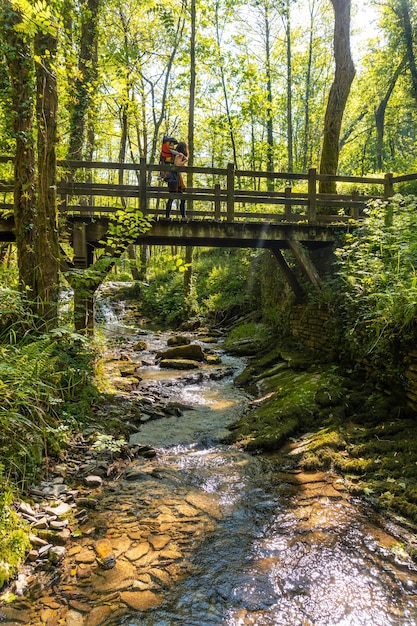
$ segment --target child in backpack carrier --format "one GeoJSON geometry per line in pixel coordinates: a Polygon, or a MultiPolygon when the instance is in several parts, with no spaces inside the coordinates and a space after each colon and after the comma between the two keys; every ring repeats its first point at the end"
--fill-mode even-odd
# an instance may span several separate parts
{"type": "MultiPolygon", "coordinates": [[[[161,165],[173,164],[178,153],[175,149],[175,146],[179,143],[176,139],[165,134],[163,137],[160,155],[160,161],[159,161],[161,165]]],[[[167,180],[169,173],[168,171],[162,171],[161,174],[161,178],[165,181],[167,180]]]]}

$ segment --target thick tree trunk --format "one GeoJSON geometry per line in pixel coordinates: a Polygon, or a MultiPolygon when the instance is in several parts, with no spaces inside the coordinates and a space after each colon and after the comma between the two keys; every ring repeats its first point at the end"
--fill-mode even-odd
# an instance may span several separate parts
{"type": "MultiPolygon", "coordinates": [[[[334,79],[329,94],[325,116],[320,167],[320,174],[336,175],[339,161],[339,141],[344,111],[355,74],[355,70],[350,49],[350,14],[351,4],[350,0],[331,0],[335,14],[334,37],[334,47],[335,69],[334,79]]],[[[336,193],[336,184],[332,181],[321,181],[319,187],[321,193],[336,193]]]]}
{"type": "Polygon", "coordinates": [[[33,136],[34,87],[33,72],[33,60],[30,47],[24,38],[15,30],[15,26],[21,22],[21,15],[13,10],[10,0],[3,0],[1,18],[4,35],[4,53],[8,67],[11,90],[12,109],[14,133],[16,140],[16,148],[14,166],[14,215],[18,258],[19,280],[21,288],[31,298],[36,299],[36,288],[34,268],[36,267],[36,252],[35,248],[36,230],[35,158],[33,136]]]}
{"type": "Polygon", "coordinates": [[[37,307],[39,315],[49,328],[57,323],[58,313],[59,283],[59,246],[56,191],[56,139],[57,109],[58,103],[56,77],[54,67],[57,48],[57,41],[55,37],[49,34],[38,34],[35,38],[35,53],[41,60],[36,67],[37,89],[38,154],[38,190],[37,213],[37,260],[36,273],[38,302],[37,307]]]}

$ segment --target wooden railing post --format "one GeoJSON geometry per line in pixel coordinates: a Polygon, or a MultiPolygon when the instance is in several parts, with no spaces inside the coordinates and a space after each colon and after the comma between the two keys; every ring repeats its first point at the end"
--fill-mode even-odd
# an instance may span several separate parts
{"type": "Polygon", "coordinates": [[[316,168],[310,168],[308,172],[308,222],[315,222],[317,214],[317,189],[316,191],[317,183],[317,172],[316,168]]]}
{"type": "MultiPolygon", "coordinates": [[[[358,220],[359,218],[359,207],[357,206],[352,206],[350,215],[353,219],[358,220]]],[[[352,193],[352,201],[354,202],[358,202],[359,200],[359,191],[355,189],[352,193]]]]}
{"type": "Polygon", "coordinates": [[[391,173],[386,173],[384,177],[384,200],[386,200],[394,195],[393,182],[393,174],[391,173]]]}
{"type": "Polygon", "coordinates": [[[139,181],[139,209],[145,216],[147,212],[147,176],[146,159],[143,157],[140,158],[139,181]]]}
{"type": "Polygon", "coordinates": [[[234,222],[234,177],[235,179],[234,170],[234,163],[229,163],[227,167],[227,222],[234,222]]]}
{"type": "Polygon", "coordinates": [[[214,206],[215,210],[214,213],[214,219],[217,221],[221,220],[220,219],[221,206],[220,197],[220,184],[215,184],[214,191],[215,195],[214,206]]]}
{"type": "MultiPolygon", "coordinates": [[[[290,202],[288,203],[286,202],[284,207],[285,211],[285,218],[290,221],[291,219],[292,207],[292,203],[290,202]]],[[[292,194],[292,188],[290,187],[286,187],[285,190],[285,197],[286,199],[290,199],[292,194]]]]}

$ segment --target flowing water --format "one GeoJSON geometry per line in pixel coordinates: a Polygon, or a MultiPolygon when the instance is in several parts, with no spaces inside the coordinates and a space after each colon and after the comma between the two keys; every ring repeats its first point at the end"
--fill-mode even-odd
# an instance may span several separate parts
{"type": "MultiPolygon", "coordinates": [[[[181,416],[149,420],[132,437],[132,442],[152,446],[158,451],[155,459],[134,461],[131,468],[104,487],[98,510],[85,528],[81,538],[72,542],[60,574],[32,592],[29,624],[59,625],[192,626],[417,626],[417,571],[386,523],[362,502],[352,499],[336,476],[326,473],[303,473],[296,468],[297,443],[274,456],[252,456],[222,442],[230,426],[247,407],[249,398],[233,385],[233,378],[244,366],[243,361],[222,355],[222,364],[191,372],[162,370],[154,362],[156,351],[166,347],[168,334],[147,334],[148,350],[137,358],[142,381],[136,395],[156,394],[175,401],[183,408],[181,416]],[[97,566],[90,543],[97,529],[112,542],[117,566],[106,571],[97,566]]],[[[206,348],[221,352],[221,345],[203,344],[206,348]]],[[[22,623],[15,616],[4,623],[22,623]]]]}
{"type": "MultiPolygon", "coordinates": [[[[174,387],[177,398],[192,407],[173,423],[171,419],[154,421],[142,426],[136,440],[157,447],[161,464],[180,475],[182,482],[216,498],[220,510],[215,527],[191,555],[189,574],[167,592],[162,606],[147,613],[133,614],[123,621],[124,625],[169,626],[253,625],[312,626],[364,626],[417,625],[417,571],[391,534],[379,525],[375,515],[360,502],[352,500],[336,477],[323,473],[305,474],[293,469],[294,448],[275,458],[255,457],[219,443],[227,428],[245,408],[248,398],[234,386],[231,377],[219,382],[182,383],[174,387]]],[[[150,367],[142,372],[145,379],[162,383],[171,377],[171,373],[150,367]]],[[[240,368],[242,364],[237,361],[223,356],[224,367],[240,368]]],[[[167,338],[163,336],[158,339],[163,344],[167,338]]]]}

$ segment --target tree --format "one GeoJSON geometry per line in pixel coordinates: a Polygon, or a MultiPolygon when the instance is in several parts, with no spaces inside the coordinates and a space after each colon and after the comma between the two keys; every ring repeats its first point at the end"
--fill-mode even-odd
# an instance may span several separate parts
{"type": "Polygon", "coordinates": [[[55,68],[57,47],[57,40],[54,30],[39,31],[35,36],[34,47],[36,63],[37,104],[36,108],[37,118],[37,160],[38,168],[37,225],[36,252],[37,261],[36,270],[36,290],[38,301],[38,313],[44,322],[49,326],[55,324],[58,316],[59,282],[60,254],[59,248],[56,185],[56,135],[58,99],[55,68]]]}
{"type": "Polygon", "coordinates": [[[14,9],[10,0],[5,0],[2,6],[1,17],[1,30],[3,34],[3,48],[8,70],[14,136],[15,140],[14,169],[14,211],[20,287],[32,299],[36,299],[36,285],[34,270],[36,266],[36,201],[35,178],[35,150],[33,133],[34,113],[34,84],[33,57],[30,40],[20,28],[23,21],[22,13],[14,9]]]}
{"type": "MultiPolygon", "coordinates": [[[[335,18],[334,29],[334,48],[335,70],[333,83],[329,92],[323,130],[323,141],[320,165],[320,174],[336,175],[339,161],[339,141],[344,111],[355,74],[355,70],[350,49],[350,14],[351,4],[350,0],[331,0],[333,6],[335,18]]],[[[336,192],[336,184],[332,181],[320,181],[320,193],[332,193],[336,192]]]]}

